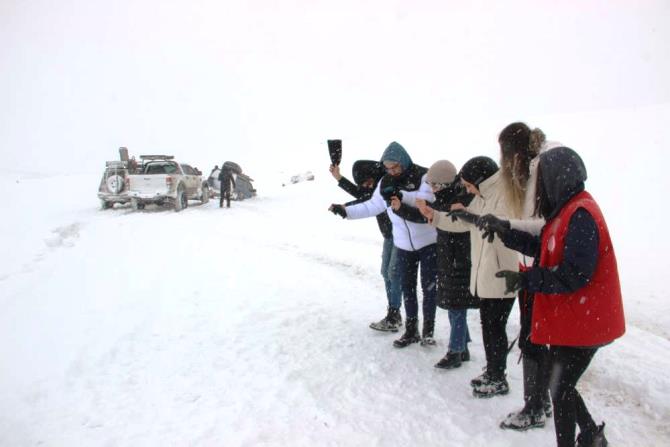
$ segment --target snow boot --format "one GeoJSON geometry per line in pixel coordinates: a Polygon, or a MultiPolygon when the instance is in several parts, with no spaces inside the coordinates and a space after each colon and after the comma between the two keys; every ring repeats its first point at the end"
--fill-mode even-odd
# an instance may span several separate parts
{"type": "Polygon", "coordinates": [[[377,322],[374,322],[369,325],[370,329],[386,332],[398,332],[400,327],[402,326],[402,318],[400,312],[400,310],[396,308],[388,307],[387,314],[383,319],[377,322]]]}
{"type": "Polygon", "coordinates": [[[464,350],[461,354],[461,361],[463,362],[470,361],[470,353],[466,343],[465,352],[464,350]]]}
{"type": "Polygon", "coordinates": [[[508,414],[506,418],[500,423],[500,428],[505,429],[510,429],[520,431],[524,431],[533,428],[540,428],[545,426],[546,418],[543,410],[536,412],[525,409],[508,414]]]}
{"type": "Polygon", "coordinates": [[[473,387],[478,386],[485,382],[489,380],[488,372],[486,371],[486,367],[483,368],[484,372],[483,373],[476,377],[471,380],[470,385],[473,387]]]}
{"type": "Polygon", "coordinates": [[[398,339],[393,342],[393,346],[397,348],[403,348],[409,346],[410,344],[419,342],[421,339],[419,335],[417,327],[418,325],[418,317],[409,318],[409,316],[406,321],[405,329],[405,333],[398,339]]]}
{"type": "Polygon", "coordinates": [[[439,362],[434,365],[435,368],[444,369],[452,369],[460,367],[462,363],[462,353],[454,352],[448,352],[439,362]]]}
{"type": "Polygon", "coordinates": [[[509,385],[504,375],[502,377],[498,378],[488,375],[487,380],[483,381],[478,385],[473,386],[473,396],[480,398],[489,398],[498,395],[505,395],[509,393],[509,385]]]}
{"type": "Polygon", "coordinates": [[[437,344],[434,338],[433,339],[435,321],[434,319],[432,320],[424,320],[423,325],[421,343],[420,341],[421,346],[433,346],[437,344]]]}
{"type": "Polygon", "coordinates": [[[547,418],[551,418],[553,414],[553,409],[551,400],[547,394],[543,403],[543,410],[547,418]]]}
{"type": "Polygon", "coordinates": [[[595,431],[591,432],[581,433],[581,431],[577,437],[577,447],[608,447],[608,442],[605,437],[604,434],[605,423],[603,422],[601,425],[596,427],[595,431]]]}

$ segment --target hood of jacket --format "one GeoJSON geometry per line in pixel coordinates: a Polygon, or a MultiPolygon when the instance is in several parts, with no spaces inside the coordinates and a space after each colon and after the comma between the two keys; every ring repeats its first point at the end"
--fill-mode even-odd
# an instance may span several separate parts
{"type": "Polygon", "coordinates": [[[411,158],[407,152],[402,145],[394,141],[395,142],[390,143],[383,153],[381,158],[381,162],[390,161],[397,162],[403,167],[403,172],[407,170],[413,163],[411,158]]]}
{"type": "Polygon", "coordinates": [[[572,149],[565,147],[558,147],[547,151],[541,154],[539,162],[539,175],[551,212],[549,216],[545,216],[547,220],[555,216],[562,206],[575,195],[584,190],[584,183],[587,178],[587,173],[586,168],[580,156],[572,149]]]}
{"type": "Polygon", "coordinates": [[[379,161],[369,160],[357,160],[352,167],[352,175],[355,183],[359,186],[365,181],[370,178],[374,179],[375,186],[385,172],[383,166],[379,161]]]}

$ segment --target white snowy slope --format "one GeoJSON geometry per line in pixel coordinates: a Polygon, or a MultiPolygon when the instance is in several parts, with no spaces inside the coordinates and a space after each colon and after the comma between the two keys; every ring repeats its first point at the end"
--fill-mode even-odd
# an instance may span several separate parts
{"type": "MultiPolygon", "coordinates": [[[[412,346],[401,350],[392,347],[393,335],[372,332],[367,325],[384,314],[385,299],[378,267],[382,243],[374,220],[344,221],[326,211],[329,203],[349,200],[328,175],[325,162],[315,181],[289,185],[258,181],[259,197],[220,210],[217,202],[192,206],[180,213],[149,207],[141,213],[124,207],[100,212],[95,194],[100,175],[44,176],[2,173],[0,183],[6,199],[1,202],[0,321],[0,446],[154,446],[158,445],[239,446],[263,445],[318,446],[541,446],[554,444],[553,421],[543,429],[520,433],[499,430],[499,421],[522,404],[521,370],[516,348],[509,358],[510,395],[486,400],[472,398],[468,381],[480,373],[484,358],[477,313],[469,314],[472,360],[456,371],[443,372],[432,367],[446,351],[448,322],[445,311],[438,311],[437,347],[412,346]]],[[[604,419],[611,446],[669,446],[670,344],[667,329],[650,315],[668,322],[665,278],[651,274],[644,290],[623,281],[628,326],[626,336],[599,351],[579,386],[597,422],[604,419]]],[[[615,240],[623,278],[641,276],[648,266],[626,261],[636,234],[619,232],[615,240]]],[[[519,331],[516,307],[507,330],[512,338],[519,331]]],[[[606,214],[616,228],[620,213],[606,214]]]]}

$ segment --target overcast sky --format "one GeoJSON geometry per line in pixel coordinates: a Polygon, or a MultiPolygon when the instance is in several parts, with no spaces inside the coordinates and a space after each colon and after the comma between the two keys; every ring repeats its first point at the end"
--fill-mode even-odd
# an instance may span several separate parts
{"type": "Polygon", "coordinates": [[[5,170],[76,172],[101,170],[105,160],[116,158],[118,146],[129,146],[131,153],[172,153],[204,170],[226,159],[290,170],[311,167],[311,162],[323,162],[326,138],[343,138],[346,157],[378,158],[388,142],[396,139],[412,151],[437,154],[456,147],[464,154],[453,158],[461,162],[484,145],[495,150],[496,132],[509,122],[535,116],[670,103],[670,1],[420,1],[366,0],[198,1],[0,0],[0,149],[5,170]]]}

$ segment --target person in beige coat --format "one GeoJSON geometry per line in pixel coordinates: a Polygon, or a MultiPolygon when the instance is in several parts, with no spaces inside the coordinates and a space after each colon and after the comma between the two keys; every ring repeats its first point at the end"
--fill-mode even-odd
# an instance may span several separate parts
{"type": "Polygon", "coordinates": [[[467,162],[462,168],[459,175],[463,184],[475,197],[467,208],[459,203],[452,205],[450,213],[433,211],[424,201],[416,201],[419,208],[432,225],[442,230],[453,232],[470,231],[472,266],[470,280],[470,290],[472,295],[480,299],[480,317],[487,364],[484,373],[471,381],[475,397],[490,397],[509,393],[509,386],[505,376],[508,348],[508,340],[506,332],[506,324],[515,300],[515,293],[505,293],[505,282],[494,274],[502,269],[518,271],[518,258],[516,252],[507,248],[498,240],[494,240],[490,243],[482,238],[482,232],[477,230],[476,224],[479,215],[490,214],[504,218],[508,218],[510,214],[506,196],[502,187],[498,166],[493,160],[487,157],[475,157],[467,162]]]}
{"type": "MultiPolygon", "coordinates": [[[[485,215],[480,218],[478,226],[485,231],[496,233],[495,240],[502,240],[501,235],[495,230],[508,226],[512,229],[524,231],[538,236],[545,223],[543,218],[536,216],[535,205],[538,164],[540,155],[550,149],[561,146],[560,143],[547,141],[544,133],[539,128],[531,129],[524,123],[516,122],[508,125],[500,133],[498,138],[501,154],[501,176],[502,184],[512,211],[508,224],[494,216],[485,215]]],[[[518,293],[519,300],[520,330],[518,342],[522,357],[524,396],[524,406],[521,410],[510,413],[500,424],[501,428],[523,431],[534,427],[544,427],[546,418],[553,414],[549,397],[549,351],[547,346],[534,344],[530,340],[533,295],[521,289],[518,293]]],[[[518,252],[522,271],[533,267],[533,258],[518,252]]]]}

